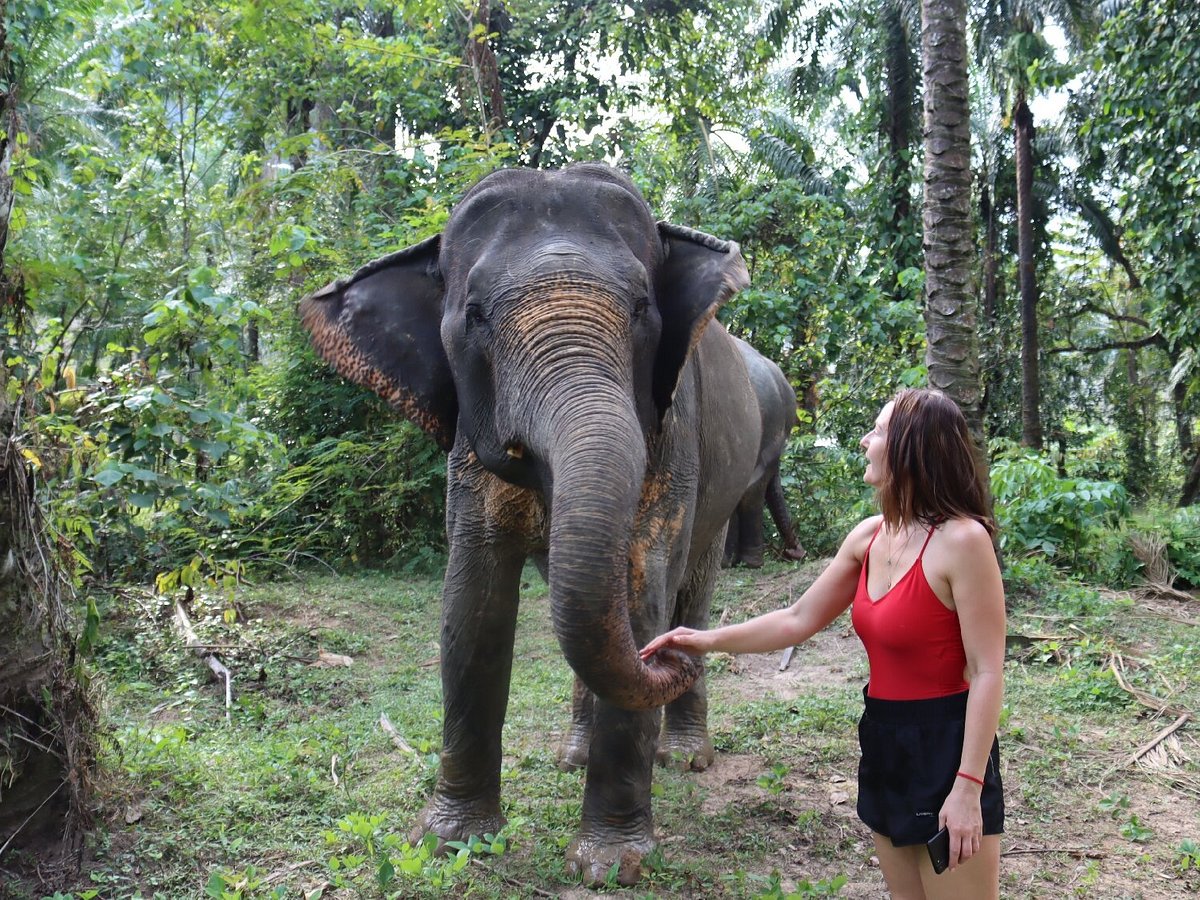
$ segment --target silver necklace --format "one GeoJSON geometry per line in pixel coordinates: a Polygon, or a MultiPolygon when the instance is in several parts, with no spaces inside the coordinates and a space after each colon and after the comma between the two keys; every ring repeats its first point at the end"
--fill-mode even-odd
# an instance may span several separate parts
{"type": "Polygon", "coordinates": [[[913,528],[908,534],[898,550],[894,545],[895,536],[889,532],[889,552],[886,558],[886,590],[890,590],[894,583],[893,574],[893,568],[895,561],[901,557],[911,542],[913,537],[917,532],[913,528]]]}

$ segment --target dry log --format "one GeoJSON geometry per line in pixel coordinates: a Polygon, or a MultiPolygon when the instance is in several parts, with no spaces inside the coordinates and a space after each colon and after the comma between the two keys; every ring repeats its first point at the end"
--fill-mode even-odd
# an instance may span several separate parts
{"type": "MultiPolygon", "coordinates": [[[[224,681],[226,716],[227,723],[231,723],[231,713],[232,693],[231,689],[232,675],[230,671],[221,661],[216,653],[210,651],[200,642],[182,602],[177,597],[174,602],[174,617],[176,626],[183,636],[187,647],[199,656],[216,676],[224,681]]],[[[192,588],[188,588],[187,597],[189,601],[193,598],[192,588]]]]}

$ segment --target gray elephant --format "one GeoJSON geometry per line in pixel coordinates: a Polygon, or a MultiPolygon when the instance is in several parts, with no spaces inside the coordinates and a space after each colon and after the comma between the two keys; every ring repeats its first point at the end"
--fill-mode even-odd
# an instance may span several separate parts
{"type": "Polygon", "coordinates": [[[765,545],[763,518],[764,505],[768,506],[783,543],[783,555],[794,562],[803,559],[806,553],[795,533],[783,491],[780,476],[781,457],[791,431],[797,423],[795,392],[780,368],[743,340],[735,338],[740,349],[754,389],[763,426],[760,445],[752,481],[729,521],[723,561],[723,567],[742,566],[756,568],[762,567],[765,545]]]}
{"type": "Polygon", "coordinates": [[[662,740],[675,754],[711,759],[701,664],[680,652],[643,664],[637,648],[675,624],[705,628],[728,519],[751,478],[763,426],[739,345],[713,317],[719,306],[749,281],[737,244],[656,220],[632,180],[611,167],[586,163],[559,171],[503,170],[483,178],[456,205],[442,234],[374,262],[305,298],[300,312],[317,351],[343,375],[381,394],[448,449],[447,560],[440,637],[445,730],[437,785],[416,830],[450,840],[500,829],[501,733],[507,704],[521,569],[533,558],[548,579],[553,628],[577,682],[576,760],[587,767],[580,828],[567,853],[568,872],[600,884],[615,863],[624,885],[638,880],[642,858],[655,847],[650,792],[662,704],[667,704],[662,740]]]}

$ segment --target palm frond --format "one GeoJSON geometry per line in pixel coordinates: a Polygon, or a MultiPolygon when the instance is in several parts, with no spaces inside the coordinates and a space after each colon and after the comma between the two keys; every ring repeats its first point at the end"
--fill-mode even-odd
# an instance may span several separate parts
{"type": "Polygon", "coordinates": [[[70,76],[81,62],[106,45],[110,38],[132,25],[149,19],[148,13],[139,12],[123,16],[101,24],[101,29],[94,37],[79,44],[73,52],[67,54],[54,66],[46,71],[33,86],[35,90],[47,86],[59,84],[70,76]]]}
{"type": "Polygon", "coordinates": [[[805,159],[805,154],[773,134],[761,132],[752,136],[749,142],[752,154],[768,168],[778,178],[795,182],[807,193],[820,196],[833,197],[836,192],[832,184],[805,159]]]}
{"type": "Polygon", "coordinates": [[[1099,13],[1102,19],[1106,20],[1114,17],[1119,14],[1126,8],[1131,5],[1132,0],[1102,0],[1098,8],[1099,13]]]}
{"type": "Polygon", "coordinates": [[[1109,215],[1107,210],[1084,188],[1077,185],[1071,190],[1070,195],[1082,219],[1097,242],[1106,257],[1125,271],[1132,287],[1140,286],[1140,281],[1121,245],[1119,228],[1109,215]]]}
{"type": "Polygon", "coordinates": [[[1035,155],[1040,159],[1065,156],[1073,151],[1075,142],[1070,134],[1056,122],[1043,125],[1039,125],[1035,132],[1034,143],[1035,155]]]}

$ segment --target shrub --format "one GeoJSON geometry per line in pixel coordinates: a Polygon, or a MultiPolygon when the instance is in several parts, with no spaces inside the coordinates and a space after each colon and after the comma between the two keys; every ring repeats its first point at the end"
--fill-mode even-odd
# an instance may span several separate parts
{"type": "Polygon", "coordinates": [[[863,464],[860,450],[849,451],[809,434],[794,437],[785,451],[781,466],[781,480],[797,534],[810,555],[827,556],[836,552],[841,540],[854,524],[874,511],[871,505],[871,491],[862,481],[863,464]]]}
{"type": "Polygon", "coordinates": [[[1128,512],[1128,500],[1125,488],[1113,482],[1058,477],[1052,465],[1041,454],[1014,448],[1006,451],[991,467],[991,485],[1000,532],[1001,549],[1018,553],[1043,553],[1049,558],[1074,564],[1091,531],[1106,524],[1113,523],[1128,512]]]}

